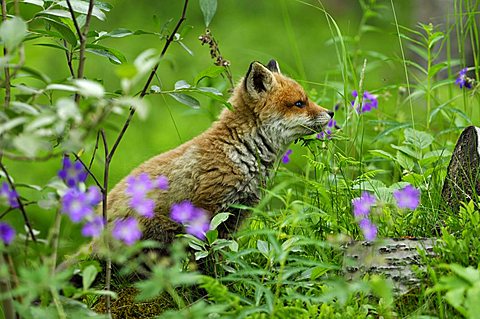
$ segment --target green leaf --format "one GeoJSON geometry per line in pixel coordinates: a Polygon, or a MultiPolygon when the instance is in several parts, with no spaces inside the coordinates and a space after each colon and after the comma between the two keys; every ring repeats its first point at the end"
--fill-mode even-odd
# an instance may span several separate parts
{"type": "Polygon", "coordinates": [[[374,156],[383,157],[381,158],[389,159],[393,161],[395,160],[395,157],[389,153],[385,151],[381,150],[369,150],[370,153],[374,156]]]}
{"type": "Polygon", "coordinates": [[[207,257],[208,256],[208,252],[206,251],[198,251],[200,252],[195,252],[195,260],[199,260],[207,257]]]}
{"type": "MultiPolygon", "coordinates": [[[[89,7],[89,3],[87,2],[76,0],[71,1],[71,3],[74,12],[81,13],[86,15],[88,12],[89,7]]],[[[107,18],[106,17],[105,15],[95,4],[92,10],[92,16],[93,16],[103,21],[107,18]]],[[[65,8],[69,8],[66,1],[61,1],[57,3],[59,4],[59,5],[65,8]]]]}
{"type": "Polygon", "coordinates": [[[42,0],[22,0],[22,2],[31,4],[36,5],[42,7],[44,6],[44,1],[42,0]]]}
{"type": "Polygon", "coordinates": [[[126,97],[121,97],[115,100],[116,104],[118,104],[124,106],[136,108],[135,109],[140,119],[145,120],[148,114],[148,105],[145,99],[142,99],[138,97],[132,97],[124,96],[126,97]]]}
{"type": "Polygon", "coordinates": [[[86,47],[86,51],[97,55],[106,57],[113,63],[117,64],[121,64],[127,62],[127,60],[123,54],[119,51],[115,49],[111,48],[110,48],[96,44],[87,44],[86,47]]]}
{"type": "Polygon", "coordinates": [[[86,97],[102,98],[104,96],[105,92],[105,91],[102,85],[96,82],[90,80],[82,79],[77,79],[73,81],[73,83],[78,89],[78,93],[86,97]]]}
{"type": "Polygon", "coordinates": [[[26,103],[18,101],[12,101],[11,104],[12,110],[18,114],[22,114],[37,115],[39,114],[39,111],[34,107],[26,103]]]}
{"type": "Polygon", "coordinates": [[[20,125],[26,122],[27,120],[27,118],[23,117],[16,117],[16,118],[1,124],[0,127],[0,135],[14,128],[15,127],[20,125]]]}
{"type": "Polygon", "coordinates": [[[44,141],[41,137],[34,134],[21,133],[21,134],[17,136],[13,139],[13,143],[16,148],[24,154],[30,157],[34,157],[38,152],[39,150],[48,148],[49,144],[44,141]]]}
{"type": "Polygon", "coordinates": [[[224,67],[218,66],[212,66],[202,71],[198,74],[196,76],[194,80],[194,84],[197,85],[199,81],[206,77],[213,78],[218,77],[225,69],[224,67]]]}
{"type": "Polygon", "coordinates": [[[82,277],[83,289],[86,290],[89,288],[95,279],[98,273],[98,272],[97,268],[93,265],[88,265],[82,272],[82,277]]]}
{"type": "Polygon", "coordinates": [[[210,23],[214,16],[216,12],[217,8],[217,0],[199,0],[200,7],[204,17],[205,26],[209,28],[210,23]]]}
{"type": "Polygon", "coordinates": [[[66,10],[54,9],[46,9],[48,10],[44,10],[38,13],[37,15],[47,15],[56,16],[60,17],[71,18],[71,16],[70,12],[66,10]]]}
{"type": "Polygon", "coordinates": [[[408,144],[412,145],[420,149],[424,149],[430,146],[434,140],[434,137],[426,132],[415,130],[411,128],[407,128],[404,132],[405,138],[405,143],[408,144]]]}
{"type": "Polygon", "coordinates": [[[183,104],[191,107],[196,109],[200,107],[200,102],[196,99],[188,95],[181,93],[168,93],[168,94],[179,102],[183,104]]]}
{"type": "Polygon", "coordinates": [[[219,213],[213,217],[210,223],[210,230],[216,230],[219,225],[227,220],[231,214],[229,213],[219,213]]]}
{"type": "Polygon", "coordinates": [[[218,231],[215,229],[214,229],[206,232],[206,235],[207,241],[210,245],[211,244],[218,238],[218,231]]]}
{"type": "Polygon", "coordinates": [[[108,32],[101,32],[96,40],[97,41],[107,38],[120,38],[136,34],[130,30],[122,28],[118,28],[120,29],[115,29],[107,33],[108,32]]]}
{"type": "Polygon", "coordinates": [[[45,20],[60,33],[67,42],[74,46],[78,45],[77,44],[77,38],[76,36],[68,26],[53,19],[47,17],[43,17],[41,18],[45,20]]]}
{"type": "Polygon", "coordinates": [[[6,49],[11,52],[22,43],[23,39],[27,36],[27,24],[20,18],[15,16],[13,18],[3,22],[0,26],[0,38],[3,42],[6,49]]]}
{"type": "Polygon", "coordinates": [[[187,89],[191,87],[190,83],[189,85],[185,80],[180,80],[176,82],[174,86],[175,90],[187,89]]]}

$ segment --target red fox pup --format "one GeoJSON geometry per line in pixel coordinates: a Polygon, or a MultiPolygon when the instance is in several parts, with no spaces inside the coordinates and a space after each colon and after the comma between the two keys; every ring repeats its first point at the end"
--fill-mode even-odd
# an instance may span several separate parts
{"type": "MultiPolygon", "coordinates": [[[[200,135],[172,150],[149,159],[131,172],[130,175],[137,176],[146,172],[152,180],[162,175],[169,179],[169,191],[159,191],[152,195],[155,202],[155,213],[153,218],[139,218],[144,239],[158,240],[166,248],[176,235],[183,232],[183,226],[169,219],[171,205],[187,200],[208,212],[211,217],[220,212],[228,211],[233,214],[219,229],[220,236],[225,236],[235,230],[244,217],[241,212],[230,209],[231,204],[255,205],[259,200],[261,182],[267,177],[269,170],[295,139],[320,131],[333,116],[333,112],[326,110],[309,100],[303,88],[295,81],[281,74],[277,61],[271,60],[266,67],[258,62],[252,62],[246,75],[235,88],[230,100],[233,110],[224,109],[219,118],[210,128],[200,135]]],[[[108,196],[108,215],[110,220],[136,215],[129,205],[129,197],[125,194],[127,183],[126,178],[115,186],[108,196]]]]}

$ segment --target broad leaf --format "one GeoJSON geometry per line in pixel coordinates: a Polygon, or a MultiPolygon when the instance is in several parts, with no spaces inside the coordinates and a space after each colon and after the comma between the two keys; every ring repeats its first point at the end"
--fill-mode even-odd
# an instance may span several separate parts
{"type": "Polygon", "coordinates": [[[179,102],[183,104],[191,107],[196,109],[200,107],[200,102],[196,99],[188,95],[181,93],[169,93],[170,97],[171,96],[179,102]]]}
{"type": "Polygon", "coordinates": [[[27,24],[21,18],[17,17],[13,17],[13,18],[3,22],[0,26],[0,37],[3,42],[5,47],[8,51],[12,51],[19,45],[20,45],[23,40],[27,34],[27,24]]]}
{"type": "Polygon", "coordinates": [[[216,12],[217,8],[217,0],[199,0],[200,7],[204,17],[205,26],[209,28],[210,23],[214,16],[216,12]]]}

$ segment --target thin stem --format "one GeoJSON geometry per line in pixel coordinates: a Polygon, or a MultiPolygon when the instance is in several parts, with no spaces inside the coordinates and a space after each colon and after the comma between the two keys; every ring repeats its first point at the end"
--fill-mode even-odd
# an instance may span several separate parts
{"type": "MultiPolygon", "coordinates": [[[[84,77],[85,57],[85,53],[87,38],[94,5],[94,0],[89,0],[89,5],[88,10],[86,16],[86,21],[84,25],[83,32],[82,32],[78,23],[72,6],[69,0],[67,0],[67,5],[75,27],[77,33],[79,37],[80,42],[79,57],[79,61],[76,78],[81,79],[84,77]]],[[[80,95],[77,93],[75,96],[75,102],[79,103],[80,95]]],[[[68,61],[68,55],[67,58],[68,61]]]]}
{"type": "Polygon", "coordinates": [[[87,166],[76,153],[73,152],[72,154],[73,154],[77,161],[79,161],[84,168],[87,172],[93,179],[95,183],[101,190],[103,193],[103,187],[93,173],[90,168],[90,167],[87,166]]]}
{"type": "Polygon", "coordinates": [[[51,258],[51,274],[54,275],[56,271],[56,266],[57,258],[59,243],[60,236],[61,220],[61,215],[60,210],[57,209],[55,219],[55,223],[51,233],[51,239],[48,241],[51,243],[53,250],[51,258]]]}
{"type": "MultiPolygon", "coordinates": [[[[4,107],[7,109],[10,103],[11,91],[10,74],[10,70],[8,64],[9,63],[6,63],[4,68],[5,78],[5,90],[4,107]]],[[[6,2],[7,1],[3,0],[1,5],[2,15],[2,20],[5,21],[7,20],[7,15],[6,2]]],[[[5,57],[8,56],[8,49],[4,45],[3,52],[5,57]]]]}
{"type": "MultiPolygon", "coordinates": [[[[186,12],[189,0],[185,0],[183,10],[181,16],[176,25],[174,29],[168,38],[161,52],[160,57],[161,58],[164,56],[170,44],[174,41],[175,35],[183,22],[186,18],[186,12]]],[[[116,140],[115,141],[113,146],[108,156],[109,160],[111,160],[116,150],[126,131],[129,126],[135,112],[135,108],[131,106],[129,115],[116,140]]],[[[155,75],[159,65],[158,61],[153,68],[140,94],[141,99],[146,95],[152,81],[155,75]]]]}
{"type": "MultiPolygon", "coordinates": [[[[0,291],[4,296],[2,299],[3,313],[6,319],[14,319],[16,318],[14,306],[13,302],[13,298],[11,295],[11,286],[9,277],[3,276],[0,279],[0,291]]],[[[3,253],[1,254],[0,255],[0,265],[6,265],[5,257],[3,253]]]]}
{"type": "MultiPolygon", "coordinates": [[[[107,211],[108,197],[108,183],[110,163],[109,152],[107,141],[104,130],[101,130],[100,133],[102,140],[104,148],[105,164],[104,170],[103,187],[102,191],[103,195],[102,210],[102,214],[105,227],[107,226],[108,218],[107,211]]],[[[105,284],[105,290],[108,291],[111,289],[111,274],[112,264],[110,255],[108,255],[106,259],[105,284]]],[[[111,298],[109,294],[105,295],[106,301],[107,314],[111,319],[111,298]]],[[[109,251],[109,243],[107,238],[104,243],[107,247],[107,251],[109,251]]]]}
{"type": "Polygon", "coordinates": [[[0,155],[0,169],[2,170],[6,177],[8,183],[13,191],[15,191],[17,195],[16,199],[19,205],[19,208],[21,212],[24,219],[25,224],[27,227],[29,233],[35,243],[37,242],[36,238],[34,234],[33,229],[28,218],[24,205],[19,195],[11,178],[1,160],[1,152],[0,155]]]}
{"type": "Polygon", "coordinates": [[[42,156],[38,156],[34,157],[26,156],[19,155],[3,151],[2,156],[7,158],[11,160],[22,161],[31,161],[35,162],[42,161],[46,161],[51,159],[55,157],[58,157],[63,155],[63,153],[52,153],[42,156]]]}

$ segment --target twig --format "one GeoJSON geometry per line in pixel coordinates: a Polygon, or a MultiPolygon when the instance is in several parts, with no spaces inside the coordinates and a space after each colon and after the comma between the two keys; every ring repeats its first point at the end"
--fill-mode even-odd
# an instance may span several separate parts
{"type": "MultiPolygon", "coordinates": [[[[100,130],[100,135],[102,139],[104,149],[105,163],[104,171],[103,188],[102,193],[103,191],[102,214],[105,227],[108,221],[107,211],[108,195],[108,183],[110,163],[109,156],[109,151],[107,141],[104,130],[100,130]]],[[[109,291],[111,287],[111,278],[112,262],[109,254],[106,259],[105,285],[105,290],[109,291]]],[[[109,318],[111,318],[111,300],[110,295],[106,294],[106,307],[109,318]]],[[[107,245],[107,250],[109,250],[109,243],[107,238],[104,243],[107,245]]]]}
{"type": "MultiPolygon", "coordinates": [[[[175,35],[183,22],[185,21],[186,17],[186,12],[189,0],[185,0],[185,1],[181,16],[176,25],[174,29],[168,38],[161,52],[160,57],[161,58],[164,56],[170,44],[174,41],[175,35]]],[[[113,146],[108,155],[109,161],[111,160],[130,123],[135,113],[135,108],[131,106],[129,115],[120,132],[116,140],[115,141],[113,146]]],[[[147,92],[159,66],[159,61],[153,68],[140,94],[140,98],[143,98],[147,93],[147,92]]]]}
{"type": "Polygon", "coordinates": [[[103,194],[103,187],[97,179],[91,170],[81,159],[76,153],[72,152],[72,153],[78,162],[79,161],[84,168],[87,172],[93,179],[97,186],[101,189],[101,190],[103,194]]]}
{"type": "MultiPolygon", "coordinates": [[[[89,5],[88,10],[86,16],[86,21],[84,25],[83,32],[82,32],[78,23],[72,6],[70,0],[66,0],[68,8],[74,24],[77,33],[79,37],[80,42],[79,55],[79,61],[76,78],[81,79],[84,77],[85,57],[85,53],[87,38],[88,33],[94,5],[94,0],[89,0],[89,5]]],[[[79,103],[78,102],[81,96],[77,93],[75,96],[75,102],[79,103]]]]}
{"type": "MultiPolygon", "coordinates": [[[[73,79],[75,76],[75,74],[72,63],[72,55],[70,51],[66,50],[65,52],[66,60],[67,58],[67,63],[69,70],[70,74],[72,77],[73,79]]],[[[64,43],[64,47],[67,48],[67,41],[65,40],[62,42],[64,43]]]]}
{"type": "MultiPolygon", "coordinates": [[[[5,78],[5,90],[4,107],[7,109],[10,103],[11,89],[10,76],[10,72],[9,68],[8,63],[6,63],[4,68],[5,78]]],[[[2,21],[6,21],[7,19],[7,15],[6,2],[7,1],[3,0],[1,4],[2,16],[2,21]]],[[[4,56],[8,56],[8,50],[5,45],[3,49],[4,56]]]]}
{"type": "Polygon", "coordinates": [[[50,240],[48,241],[51,243],[53,250],[51,258],[51,274],[54,275],[56,271],[56,264],[58,251],[60,235],[61,219],[61,214],[59,209],[57,209],[55,217],[55,222],[54,227],[52,231],[50,240]]]}
{"type": "Polygon", "coordinates": [[[21,212],[24,219],[25,225],[26,225],[32,239],[35,243],[37,242],[36,238],[34,234],[33,229],[27,216],[25,208],[21,199],[19,195],[11,178],[1,160],[0,161],[0,169],[2,170],[6,177],[8,183],[13,191],[15,191],[17,195],[16,199],[19,205],[19,208],[21,212]]]}
{"type": "MultiPolygon", "coordinates": [[[[12,292],[10,281],[8,277],[3,277],[3,275],[1,279],[0,277],[0,291],[4,296],[2,299],[2,303],[4,315],[6,319],[14,319],[16,318],[12,295],[11,294],[11,290],[12,292]]],[[[6,265],[4,254],[0,254],[0,265],[6,265]]]]}

